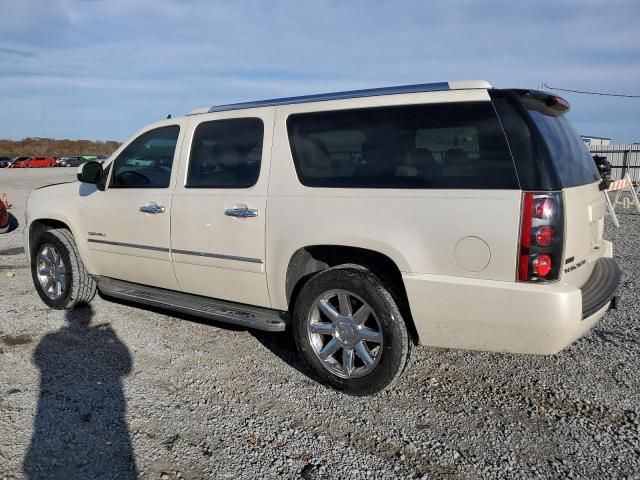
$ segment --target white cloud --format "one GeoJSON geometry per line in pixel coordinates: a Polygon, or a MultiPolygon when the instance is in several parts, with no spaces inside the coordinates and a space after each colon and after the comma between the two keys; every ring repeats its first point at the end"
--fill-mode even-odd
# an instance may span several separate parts
{"type": "MultiPolygon", "coordinates": [[[[80,135],[66,127],[66,119],[96,110],[128,111],[126,119],[111,126],[88,123],[82,129],[93,137],[125,137],[158,110],[179,112],[214,103],[383,85],[484,77],[498,86],[534,87],[542,81],[562,87],[634,93],[640,83],[640,32],[630,19],[639,17],[640,5],[633,1],[605,1],[531,2],[413,1],[384,2],[290,1],[268,2],[141,1],[77,1],[71,0],[0,2],[0,10],[11,12],[0,19],[0,92],[16,102],[43,101],[59,110],[60,118],[56,131],[62,136],[80,135]]],[[[577,123],[602,122],[602,117],[615,119],[619,101],[611,99],[597,120],[581,116],[580,102],[589,105],[589,97],[572,98],[577,123]]],[[[617,126],[614,135],[629,140],[640,131],[640,100],[636,103],[637,121],[617,126]]],[[[15,137],[32,134],[22,121],[11,123],[0,118],[0,128],[15,137]]]]}

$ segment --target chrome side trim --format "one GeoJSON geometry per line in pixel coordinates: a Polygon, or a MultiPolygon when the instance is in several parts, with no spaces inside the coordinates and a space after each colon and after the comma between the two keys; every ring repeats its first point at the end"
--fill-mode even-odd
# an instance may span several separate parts
{"type": "Polygon", "coordinates": [[[91,238],[86,240],[91,243],[95,243],[132,248],[151,250],[177,254],[203,257],[252,263],[259,264],[263,264],[262,260],[257,258],[237,256],[205,252],[201,252],[178,249],[172,249],[161,247],[151,246],[121,242],[102,240],[91,238]]]}
{"type": "Polygon", "coordinates": [[[91,243],[105,244],[108,245],[125,247],[150,250],[164,252],[170,252],[170,248],[152,246],[136,244],[129,243],[104,240],[101,240],[90,238],[86,240],[91,243]]]}
{"type": "Polygon", "coordinates": [[[187,250],[175,249],[171,249],[172,253],[184,255],[198,256],[203,257],[237,261],[260,264],[264,262],[260,259],[256,258],[236,256],[204,252],[200,252],[187,250]]]}

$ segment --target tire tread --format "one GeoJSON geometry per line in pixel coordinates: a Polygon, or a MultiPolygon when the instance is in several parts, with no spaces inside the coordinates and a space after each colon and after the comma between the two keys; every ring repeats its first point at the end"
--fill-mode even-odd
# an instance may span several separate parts
{"type": "Polygon", "coordinates": [[[71,309],[82,304],[88,304],[94,297],[97,291],[97,285],[95,281],[87,271],[80,256],[72,234],[70,230],[63,228],[57,228],[53,229],[47,229],[42,233],[47,233],[53,236],[62,243],[67,250],[70,264],[71,274],[71,281],[69,287],[70,291],[64,303],[58,308],[71,309]]]}
{"type": "Polygon", "coordinates": [[[363,266],[356,264],[341,264],[319,272],[308,280],[302,288],[294,313],[294,337],[299,350],[308,365],[313,369],[319,380],[331,387],[348,394],[360,396],[374,394],[394,383],[406,369],[410,362],[412,343],[408,330],[398,305],[387,284],[370,270],[363,266]],[[358,284],[362,290],[374,292],[385,305],[394,327],[395,344],[398,348],[394,351],[387,351],[386,355],[392,354],[394,359],[382,376],[373,373],[359,379],[347,380],[339,379],[315,365],[315,361],[305,339],[306,335],[302,327],[306,313],[306,306],[314,296],[320,293],[318,282],[326,282],[329,278],[338,285],[345,281],[351,285],[358,284]]]}

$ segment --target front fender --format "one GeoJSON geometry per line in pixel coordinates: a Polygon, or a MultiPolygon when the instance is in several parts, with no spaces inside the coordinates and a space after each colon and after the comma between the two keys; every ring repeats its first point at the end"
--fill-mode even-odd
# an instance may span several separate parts
{"type": "Polygon", "coordinates": [[[57,185],[33,191],[27,200],[26,213],[27,222],[24,231],[24,247],[27,260],[31,262],[31,246],[34,239],[33,236],[36,231],[35,227],[39,224],[54,226],[62,225],[70,230],[74,238],[81,259],[89,273],[95,273],[90,257],[87,244],[83,234],[82,217],[82,210],[78,194],[78,183],[57,185]]]}

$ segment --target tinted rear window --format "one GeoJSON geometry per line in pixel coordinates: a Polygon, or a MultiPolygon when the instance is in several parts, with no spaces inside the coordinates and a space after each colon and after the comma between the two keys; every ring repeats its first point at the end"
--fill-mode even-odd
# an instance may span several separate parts
{"type": "Polygon", "coordinates": [[[569,187],[589,184],[599,180],[598,172],[594,162],[584,142],[566,118],[563,113],[548,107],[542,101],[530,99],[523,99],[524,104],[538,129],[548,149],[557,174],[563,187],[569,187]]]}
{"type": "Polygon", "coordinates": [[[519,188],[512,159],[495,112],[490,102],[457,102],[453,103],[320,112],[291,115],[287,121],[290,144],[298,176],[302,184],[312,187],[377,188],[470,188],[514,189],[519,188]]]}
{"type": "Polygon", "coordinates": [[[186,188],[249,188],[257,182],[260,170],[262,151],[264,128],[262,120],[258,118],[240,118],[205,122],[198,125],[195,131],[192,145],[186,188]]]}

